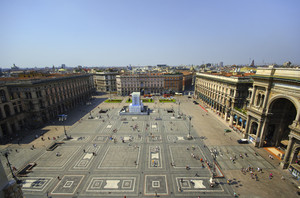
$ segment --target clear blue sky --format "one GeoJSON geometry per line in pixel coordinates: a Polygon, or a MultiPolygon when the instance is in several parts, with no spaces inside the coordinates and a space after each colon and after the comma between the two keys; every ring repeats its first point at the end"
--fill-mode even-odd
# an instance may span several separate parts
{"type": "Polygon", "coordinates": [[[69,0],[0,0],[0,68],[11,67],[13,63],[21,67],[42,67],[65,64],[70,67],[79,65],[88,66],[150,65],[163,64],[173,65],[190,64],[200,64],[210,62],[217,63],[221,61],[225,64],[249,64],[249,58],[254,59],[256,64],[269,63],[276,63],[281,64],[287,60],[300,65],[300,0],[164,0],[119,0],[69,0]]]}

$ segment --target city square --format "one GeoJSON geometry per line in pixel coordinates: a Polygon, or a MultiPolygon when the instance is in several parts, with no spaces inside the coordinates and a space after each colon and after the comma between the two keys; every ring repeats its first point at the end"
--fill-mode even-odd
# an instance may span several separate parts
{"type": "MultiPolygon", "coordinates": [[[[254,167],[259,167],[266,172],[275,168],[274,163],[267,161],[254,147],[247,145],[239,145],[231,139],[239,138],[233,133],[223,134],[223,130],[226,126],[211,113],[204,112],[200,107],[196,106],[186,97],[176,97],[180,103],[165,104],[156,102],[149,105],[152,111],[149,115],[126,115],[120,116],[119,112],[124,102],[117,104],[104,103],[104,96],[94,99],[91,106],[83,106],[68,115],[66,123],[67,135],[73,138],[66,141],[62,125],[53,125],[48,133],[53,132],[59,134],[53,141],[52,136],[49,141],[41,141],[41,137],[35,139],[29,144],[12,144],[2,150],[10,151],[10,163],[19,170],[29,163],[36,163],[35,167],[24,177],[19,177],[22,181],[22,189],[25,197],[154,197],[231,197],[236,193],[243,198],[243,178],[238,179],[237,175],[242,175],[241,168],[254,167]],[[48,151],[53,143],[59,143],[54,150],[48,151]],[[211,186],[212,175],[217,185],[211,186]],[[84,112],[82,117],[78,117],[77,112],[84,112]],[[209,134],[217,130],[221,132],[215,134],[209,134]],[[100,109],[107,109],[106,113],[101,112],[100,109]],[[216,142],[213,138],[221,139],[222,141],[216,142]],[[231,158],[236,156],[236,160],[232,162],[231,158]],[[215,172],[218,165],[219,175],[215,172]],[[193,138],[188,138],[189,133],[193,138]],[[243,158],[238,156],[243,153],[243,158]],[[82,111],[87,107],[88,111],[82,111]],[[24,156],[20,161],[20,155],[24,156]],[[35,148],[31,149],[34,143],[35,148]]],[[[48,134],[44,133],[42,137],[47,138],[48,134]]],[[[9,170],[6,166],[5,170],[9,175],[9,170]]],[[[268,173],[264,173],[264,177],[268,178],[268,173]]],[[[1,162],[5,162],[5,158],[1,158],[1,162]]],[[[260,181],[250,180],[251,183],[260,181]]],[[[247,189],[251,188],[250,183],[247,189]]]]}

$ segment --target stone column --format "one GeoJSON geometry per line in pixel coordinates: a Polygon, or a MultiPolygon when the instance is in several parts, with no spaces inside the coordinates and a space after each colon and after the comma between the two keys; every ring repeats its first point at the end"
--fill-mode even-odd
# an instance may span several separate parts
{"type": "Polygon", "coordinates": [[[225,109],[225,116],[224,120],[227,121],[228,111],[227,113],[226,107],[224,107],[225,109]]]}
{"type": "Polygon", "coordinates": [[[229,125],[232,126],[233,126],[233,115],[231,113],[230,118],[229,125]]]}
{"type": "Polygon", "coordinates": [[[260,133],[256,136],[259,137],[260,137],[260,142],[259,142],[257,146],[257,142],[255,146],[262,147],[264,144],[264,139],[266,134],[266,130],[268,123],[266,120],[268,119],[266,117],[263,122],[261,121],[259,122],[258,127],[257,133],[260,133]]]}
{"type": "Polygon", "coordinates": [[[11,126],[9,122],[6,123],[7,127],[8,133],[11,135],[13,132],[11,128],[11,126]]]}
{"type": "Polygon", "coordinates": [[[247,115],[247,117],[245,129],[244,138],[248,138],[249,132],[250,119],[250,115],[247,115]]]}
{"type": "Polygon", "coordinates": [[[253,105],[255,96],[256,88],[256,86],[253,86],[252,94],[251,97],[250,101],[250,105],[253,105]]]}
{"type": "Polygon", "coordinates": [[[17,120],[15,120],[14,123],[17,131],[21,130],[21,129],[17,120]]]}
{"type": "Polygon", "coordinates": [[[3,133],[1,125],[0,127],[0,138],[4,137],[3,136],[3,133]]]}
{"type": "Polygon", "coordinates": [[[287,147],[283,161],[281,161],[280,166],[284,169],[288,168],[290,156],[292,151],[292,148],[294,143],[294,139],[290,134],[289,136],[289,140],[288,147],[287,147]]]}

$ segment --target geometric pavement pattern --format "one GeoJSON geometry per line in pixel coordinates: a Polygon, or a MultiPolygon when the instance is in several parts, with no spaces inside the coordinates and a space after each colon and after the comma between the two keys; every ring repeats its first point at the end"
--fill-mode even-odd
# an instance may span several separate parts
{"type": "MultiPolygon", "coordinates": [[[[62,197],[66,196],[77,197],[125,197],[146,197],[150,196],[171,197],[192,197],[205,196],[232,197],[233,191],[223,178],[216,179],[220,184],[212,188],[208,183],[213,174],[205,162],[212,164],[213,160],[210,149],[215,149],[221,154],[217,156],[217,162],[220,157],[220,166],[226,168],[226,151],[231,148],[220,147],[207,148],[201,138],[187,139],[189,121],[183,117],[175,118],[173,114],[163,109],[154,109],[155,115],[139,116],[118,116],[118,109],[112,109],[104,113],[92,115],[98,119],[84,118],[69,130],[68,134],[75,138],[71,140],[58,139],[64,142],[53,151],[43,150],[38,156],[34,156],[30,161],[38,163],[23,181],[23,188],[25,197],[62,197]]],[[[198,137],[192,127],[191,127],[191,136],[198,137]]],[[[247,151],[250,156],[251,151],[247,151]]]]}

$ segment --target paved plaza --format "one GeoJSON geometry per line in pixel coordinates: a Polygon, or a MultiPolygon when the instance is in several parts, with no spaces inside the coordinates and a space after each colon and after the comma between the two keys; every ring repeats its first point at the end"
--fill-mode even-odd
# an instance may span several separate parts
{"type": "MultiPolygon", "coordinates": [[[[230,142],[227,137],[220,136],[216,138],[224,138],[224,144],[212,145],[214,140],[210,141],[209,133],[205,134],[209,129],[204,123],[210,121],[202,121],[203,117],[194,115],[191,126],[189,120],[185,115],[178,118],[175,104],[164,105],[152,104],[152,113],[148,116],[119,116],[120,104],[106,104],[102,103],[91,112],[93,119],[89,119],[89,113],[67,129],[68,135],[72,136],[72,140],[64,140],[64,134],[50,142],[64,142],[51,151],[46,151],[47,146],[31,150],[29,146],[14,152],[14,147],[10,147],[12,153],[19,158],[25,156],[18,162],[17,158],[12,159],[12,164],[18,168],[35,161],[36,165],[26,177],[20,177],[23,181],[23,190],[26,197],[82,197],[199,197],[233,197],[233,193],[243,186],[239,180],[233,180],[231,185],[227,184],[227,174],[233,179],[232,173],[248,167],[259,167],[265,170],[274,169],[274,165],[266,160],[250,145],[226,144],[225,139],[230,142]],[[214,161],[214,157],[221,171],[226,176],[216,178],[217,185],[211,188],[210,183],[213,173],[212,165],[214,161]],[[105,113],[99,113],[99,107],[110,109],[105,113]],[[193,139],[187,139],[189,128],[193,139]],[[174,112],[167,112],[169,108],[174,108],[174,112]]],[[[225,128],[217,120],[215,126],[225,128]]],[[[190,106],[185,109],[197,107],[186,102],[190,106]]]]}

